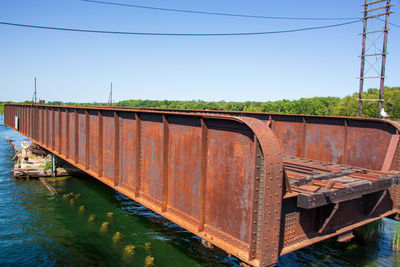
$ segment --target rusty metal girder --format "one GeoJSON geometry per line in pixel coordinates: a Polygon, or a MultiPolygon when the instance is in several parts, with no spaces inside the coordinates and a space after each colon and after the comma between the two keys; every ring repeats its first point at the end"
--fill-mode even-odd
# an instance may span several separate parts
{"type": "Polygon", "coordinates": [[[213,114],[209,115],[153,112],[149,111],[135,112],[129,110],[36,106],[26,106],[8,105],[6,109],[6,125],[14,129],[11,117],[18,117],[24,127],[17,130],[39,145],[108,185],[231,254],[250,264],[257,266],[271,265],[277,261],[279,253],[280,221],[283,189],[282,174],[283,167],[281,151],[277,139],[265,122],[256,119],[213,114]]]}
{"type": "Polygon", "coordinates": [[[276,263],[279,256],[334,236],[346,236],[354,229],[372,221],[398,213],[400,205],[400,166],[399,125],[394,122],[372,119],[255,113],[98,107],[79,107],[35,105],[5,105],[5,125],[22,133],[34,142],[106,184],[232,255],[253,266],[267,266],[276,263]],[[18,128],[15,122],[17,117],[19,121],[18,128]]]}

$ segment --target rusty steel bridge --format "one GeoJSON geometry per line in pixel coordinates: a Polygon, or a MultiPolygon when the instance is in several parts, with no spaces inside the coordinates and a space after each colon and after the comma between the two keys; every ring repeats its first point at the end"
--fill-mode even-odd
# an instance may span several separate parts
{"type": "Polygon", "coordinates": [[[361,226],[385,217],[398,218],[400,199],[400,151],[399,138],[400,124],[387,120],[357,118],[212,111],[100,107],[84,107],[7,104],[5,108],[5,125],[23,134],[35,143],[118,191],[250,265],[255,266],[267,266],[276,263],[279,256],[336,236],[340,242],[352,239],[352,231],[361,226]]]}

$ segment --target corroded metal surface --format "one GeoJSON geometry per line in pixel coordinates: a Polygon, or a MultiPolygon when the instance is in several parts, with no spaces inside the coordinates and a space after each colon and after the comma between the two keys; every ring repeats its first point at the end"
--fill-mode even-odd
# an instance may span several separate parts
{"type": "MultiPolygon", "coordinates": [[[[393,135],[398,135],[400,126],[397,123],[387,120],[347,117],[319,116],[307,115],[263,113],[219,111],[188,110],[173,110],[173,111],[212,114],[220,114],[238,116],[251,117],[266,121],[271,121],[271,126],[278,139],[285,156],[290,156],[311,159],[321,161],[349,165],[376,170],[380,170],[383,166],[387,151],[390,147],[391,139],[393,135]],[[373,146],[375,149],[368,149],[373,146]]],[[[136,110],[172,111],[163,109],[150,109],[142,108],[136,110]]]]}
{"type": "Polygon", "coordinates": [[[79,107],[32,105],[5,105],[5,125],[18,131],[36,143],[106,184],[195,234],[199,237],[254,266],[267,266],[275,263],[279,256],[334,236],[341,240],[352,237],[351,231],[367,223],[399,212],[399,195],[400,161],[399,126],[394,122],[370,119],[253,113],[95,107],[79,107]]]}

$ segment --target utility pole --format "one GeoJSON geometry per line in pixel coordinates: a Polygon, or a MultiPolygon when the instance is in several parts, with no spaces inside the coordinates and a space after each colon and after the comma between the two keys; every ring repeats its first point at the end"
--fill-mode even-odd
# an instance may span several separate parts
{"type": "Polygon", "coordinates": [[[111,107],[113,105],[112,98],[112,83],[111,81],[110,92],[108,102],[108,103],[111,107]]]}
{"type": "Polygon", "coordinates": [[[33,104],[37,104],[37,89],[36,76],[34,79],[34,92],[33,96],[32,101],[33,104]]]}
{"type": "Polygon", "coordinates": [[[390,11],[390,7],[395,5],[390,3],[390,0],[367,0],[360,6],[363,6],[363,18],[362,46],[359,88],[358,116],[362,117],[362,107],[363,101],[367,101],[363,97],[364,83],[365,79],[380,79],[379,88],[379,99],[377,99],[378,103],[378,118],[381,118],[381,112],[382,108],[385,73],[385,69],[387,50],[387,42],[389,27],[389,16],[394,11],[390,11]],[[378,46],[378,41],[382,39],[382,50],[378,46]],[[369,71],[374,72],[374,76],[366,76],[369,71]],[[375,62],[371,62],[367,59],[375,57],[375,62]],[[365,63],[369,64],[369,68],[365,72],[365,63]],[[374,52],[368,53],[371,48],[376,50],[374,52]],[[384,20],[380,17],[385,17],[384,20]]]}

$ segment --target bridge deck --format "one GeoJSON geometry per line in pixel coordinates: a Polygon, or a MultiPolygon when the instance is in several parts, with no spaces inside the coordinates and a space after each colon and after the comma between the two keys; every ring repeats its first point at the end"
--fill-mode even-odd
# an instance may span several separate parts
{"type": "Polygon", "coordinates": [[[284,167],[290,186],[288,192],[296,192],[298,207],[309,209],[318,207],[333,203],[337,203],[359,198],[359,196],[384,190],[390,188],[398,183],[398,179],[400,172],[393,172],[389,174],[375,171],[336,164],[320,162],[292,157],[284,157],[284,167]]]}

